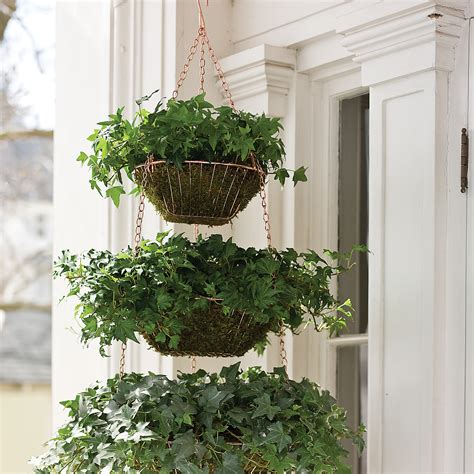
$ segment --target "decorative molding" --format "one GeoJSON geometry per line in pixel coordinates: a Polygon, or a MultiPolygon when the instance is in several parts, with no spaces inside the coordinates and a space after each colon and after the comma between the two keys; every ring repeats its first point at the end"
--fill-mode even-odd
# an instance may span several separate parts
{"type": "Polygon", "coordinates": [[[370,6],[371,12],[362,9],[351,15],[345,15],[339,18],[337,33],[343,36],[342,43],[354,56],[355,61],[363,64],[363,83],[368,85],[426,70],[452,71],[454,67],[454,55],[465,21],[463,2],[452,3],[426,2],[387,15],[387,7],[385,2],[370,6]],[[379,15],[379,10],[386,13],[383,17],[379,15]]]}
{"type": "Polygon", "coordinates": [[[291,49],[272,46],[264,44],[224,58],[220,63],[223,69],[234,99],[242,106],[242,102],[248,102],[248,109],[257,112],[264,112],[268,115],[282,117],[286,114],[287,104],[287,98],[292,81],[296,62],[296,51],[291,49]]]}

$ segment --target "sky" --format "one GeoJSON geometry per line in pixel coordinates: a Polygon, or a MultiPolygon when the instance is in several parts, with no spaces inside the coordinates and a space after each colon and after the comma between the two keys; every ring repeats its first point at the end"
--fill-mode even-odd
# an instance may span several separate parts
{"type": "Polygon", "coordinates": [[[9,23],[6,30],[4,40],[0,47],[0,58],[2,70],[10,75],[12,88],[16,91],[21,91],[18,99],[21,106],[25,107],[25,113],[22,118],[25,127],[29,128],[54,129],[54,95],[55,91],[54,82],[54,59],[55,29],[54,0],[17,0],[17,10],[14,17],[9,23]]]}

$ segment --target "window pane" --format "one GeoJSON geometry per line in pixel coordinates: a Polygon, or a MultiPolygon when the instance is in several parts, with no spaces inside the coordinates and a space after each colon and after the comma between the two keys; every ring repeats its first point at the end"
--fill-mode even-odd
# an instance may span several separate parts
{"type": "MultiPolygon", "coordinates": [[[[347,409],[348,423],[354,430],[362,423],[367,426],[367,384],[368,380],[367,375],[367,344],[362,346],[344,347],[337,348],[337,377],[336,381],[337,399],[339,404],[347,409]]],[[[366,457],[366,450],[360,459],[356,448],[350,443],[345,443],[345,447],[350,453],[349,459],[353,474],[363,474],[367,472],[366,457]]]]}
{"type": "MultiPolygon", "coordinates": [[[[338,247],[340,252],[349,252],[354,244],[367,244],[368,232],[368,120],[369,95],[354,98],[341,101],[340,120],[339,192],[339,213],[338,217],[339,239],[338,247]]],[[[346,334],[367,333],[368,301],[368,266],[367,255],[357,253],[354,259],[356,266],[349,272],[340,276],[338,283],[339,299],[343,301],[349,298],[355,309],[355,315],[354,320],[348,323],[346,334]]]]}

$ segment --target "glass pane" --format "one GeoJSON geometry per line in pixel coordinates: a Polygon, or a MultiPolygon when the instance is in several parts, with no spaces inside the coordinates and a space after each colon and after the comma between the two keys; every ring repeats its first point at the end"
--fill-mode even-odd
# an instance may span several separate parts
{"type": "Polygon", "coordinates": [[[43,442],[52,436],[51,415],[51,300],[53,165],[54,85],[54,0],[0,0],[0,240],[0,473],[32,473],[32,466],[27,464],[28,460],[44,451],[43,442]]]}
{"type": "MultiPolygon", "coordinates": [[[[354,430],[362,423],[367,426],[367,384],[368,380],[367,375],[367,344],[362,346],[344,347],[337,348],[337,376],[336,383],[337,399],[339,404],[347,409],[348,423],[354,430]]],[[[349,459],[353,474],[365,474],[367,471],[367,457],[366,450],[360,459],[356,450],[349,442],[344,445],[350,454],[349,459]]]]}
{"type": "MultiPolygon", "coordinates": [[[[339,213],[338,217],[339,239],[338,247],[340,252],[349,252],[354,244],[367,244],[368,234],[368,120],[369,95],[354,98],[341,101],[340,120],[339,192],[339,213]]],[[[338,282],[339,299],[343,301],[349,298],[355,309],[355,318],[349,322],[345,334],[366,333],[368,320],[368,262],[366,254],[355,254],[354,260],[356,265],[351,271],[340,276],[338,282]]]]}

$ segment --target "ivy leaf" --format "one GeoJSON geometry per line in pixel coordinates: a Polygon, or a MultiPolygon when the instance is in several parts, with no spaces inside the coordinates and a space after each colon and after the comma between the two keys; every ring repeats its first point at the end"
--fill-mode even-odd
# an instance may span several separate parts
{"type": "Polygon", "coordinates": [[[194,451],[194,446],[195,440],[194,435],[192,429],[183,434],[178,434],[174,440],[171,447],[171,451],[176,458],[177,459],[188,458],[193,455],[194,451]]]}
{"type": "Polygon", "coordinates": [[[231,381],[235,381],[236,380],[240,370],[240,362],[238,362],[228,367],[223,367],[220,372],[220,377],[225,378],[227,382],[231,381]]]}
{"type": "Polygon", "coordinates": [[[123,186],[113,186],[115,187],[108,188],[106,192],[106,197],[110,197],[112,200],[115,206],[118,208],[120,201],[120,196],[125,193],[123,186]]]}
{"type": "Polygon", "coordinates": [[[292,441],[291,436],[287,435],[284,430],[283,426],[281,422],[277,422],[269,426],[268,431],[263,442],[264,443],[272,443],[276,444],[278,448],[278,452],[282,452],[292,441]]]}
{"type": "Polygon", "coordinates": [[[279,181],[282,186],[285,184],[286,179],[290,177],[289,171],[284,168],[281,168],[275,171],[275,179],[278,179],[279,181]]]}
{"type": "Polygon", "coordinates": [[[82,163],[83,165],[88,159],[88,155],[84,152],[80,152],[80,153],[76,160],[82,163]]]}
{"type": "Polygon", "coordinates": [[[203,411],[213,413],[219,408],[221,403],[224,399],[228,398],[229,394],[223,391],[219,391],[217,387],[213,385],[205,388],[202,394],[198,400],[199,405],[202,407],[203,411]]]}
{"type": "Polygon", "coordinates": [[[345,463],[347,452],[342,442],[347,440],[363,448],[363,425],[355,432],[347,426],[346,411],[338,406],[328,391],[322,391],[313,383],[306,379],[296,383],[280,372],[266,373],[257,367],[235,373],[235,365],[222,371],[230,380],[218,374],[208,374],[203,369],[193,374],[180,374],[177,380],[170,380],[161,375],[124,374],[88,388],[73,399],[62,404],[70,410],[68,421],[48,444],[48,452],[33,460],[37,472],[125,472],[138,470],[143,474],[180,472],[195,474],[243,474],[245,466],[253,466],[261,472],[282,472],[350,473],[350,469],[345,463]],[[207,403],[202,406],[197,402],[205,392],[204,399],[211,402],[225,393],[227,397],[214,405],[221,407],[213,413],[205,411],[207,403]],[[279,404],[278,420],[270,420],[267,413],[272,401],[279,404]],[[175,412],[196,411],[195,415],[176,416],[175,412]],[[202,416],[209,417],[210,423],[202,424],[202,416]],[[252,417],[259,410],[262,416],[252,417]]]}
{"type": "Polygon", "coordinates": [[[266,393],[260,397],[255,399],[255,402],[257,405],[254,411],[253,410],[252,418],[255,418],[264,416],[268,418],[269,420],[273,420],[274,416],[281,411],[281,408],[272,404],[270,396],[266,393]]]}
{"type": "Polygon", "coordinates": [[[216,469],[215,474],[243,474],[244,470],[242,464],[238,455],[226,452],[223,455],[223,461],[222,466],[216,469]]]}
{"type": "Polygon", "coordinates": [[[298,182],[307,182],[306,170],[307,168],[303,167],[303,166],[294,171],[292,180],[293,180],[295,186],[298,182]]]}

